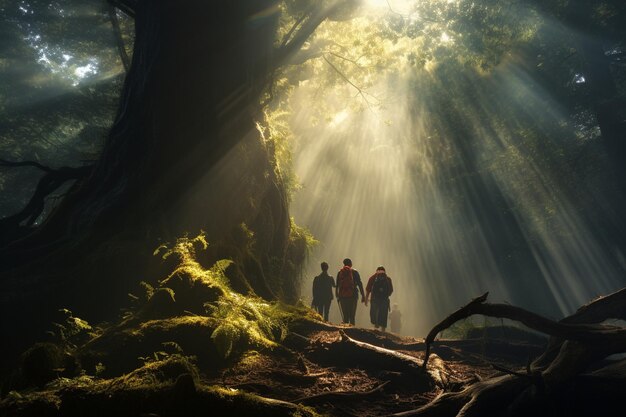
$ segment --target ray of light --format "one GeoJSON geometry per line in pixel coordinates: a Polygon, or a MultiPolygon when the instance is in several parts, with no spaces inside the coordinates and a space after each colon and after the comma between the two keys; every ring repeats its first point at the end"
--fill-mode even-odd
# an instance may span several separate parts
{"type": "MultiPolygon", "coordinates": [[[[593,297],[624,286],[624,267],[594,230],[594,222],[581,214],[579,196],[567,182],[573,176],[571,164],[554,157],[563,149],[574,149],[580,145],[573,127],[567,125],[564,110],[530,76],[523,65],[512,60],[499,66],[490,77],[456,71],[407,72],[400,77],[381,80],[373,89],[373,94],[395,98],[384,108],[353,114],[344,109],[336,92],[325,94],[326,106],[337,111],[326,122],[311,127],[311,107],[305,104],[309,93],[303,85],[294,94],[294,102],[303,101],[290,123],[298,140],[294,150],[296,171],[303,187],[295,199],[292,210],[298,222],[309,227],[322,244],[313,255],[306,277],[316,276],[319,261],[328,261],[335,273],[344,257],[351,257],[365,281],[381,263],[394,280],[396,291],[391,301],[398,304],[406,320],[403,333],[422,336],[433,323],[474,296],[490,290],[491,300],[514,303],[559,319],[593,297]]],[[[369,326],[366,310],[361,306],[356,325],[369,326]]],[[[303,294],[310,294],[310,278],[303,283],[303,294]]],[[[330,321],[340,321],[336,306],[330,321]]],[[[599,194],[593,204],[606,205],[599,194]]]]}

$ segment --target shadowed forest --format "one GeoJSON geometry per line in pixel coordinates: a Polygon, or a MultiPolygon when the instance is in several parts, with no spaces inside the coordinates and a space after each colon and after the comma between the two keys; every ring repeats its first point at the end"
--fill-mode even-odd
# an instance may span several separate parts
{"type": "Polygon", "coordinates": [[[611,0],[0,0],[0,416],[195,416],[208,415],[293,416],[622,416],[626,375],[626,3],[611,0]],[[339,283],[343,258],[351,258],[350,283],[358,270],[368,298],[356,297],[355,325],[348,324],[339,283]],[[323,261],[336,281],[328,321],[316,311],[312,288],[323,261]],[[394,286],[385,308],[394,314],[388,325],[373,322],[375,278],[384,270],[394,286]]]}

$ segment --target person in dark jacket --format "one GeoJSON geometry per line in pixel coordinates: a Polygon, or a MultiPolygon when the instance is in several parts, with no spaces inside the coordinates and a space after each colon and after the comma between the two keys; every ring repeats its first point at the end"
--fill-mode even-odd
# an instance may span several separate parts
{"type": "Polygon", "coordinates": [[[393,287],[391,279],[386,273],[384,266],[379,266],[376,271],[376,273],[369,278],[366,288],[365,304],[367,305],[371,294],[370,319],[375,328],[384,332],[387,326],[388,314],[390,307],[390,302],[389,297],[393,291],[393,287]]]}
{"type": "Polygon", "coordinates": [[[318,313],[323,316],[324,320],[328,322],[328,317],[331,303],[333,299],[333,289],[335,286],[334,278],[328,274],[329,265],[325,262],[321,262],[321,267],[322,271],[320,275],[316,276],[313,281],[313,300],[312,304],[318,313]]]}

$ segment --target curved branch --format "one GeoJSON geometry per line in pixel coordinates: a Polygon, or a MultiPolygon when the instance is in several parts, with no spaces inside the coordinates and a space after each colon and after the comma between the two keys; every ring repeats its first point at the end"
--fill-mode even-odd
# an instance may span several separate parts
{"type": "Polygon", "coordinates": [[[426,368],[430,353],[430,347],[437,334],[451,326],[458,321],[475,313],[469,313],[472,309],[474,305],[481,304],[487,299],[489,292],[487,292],[479,297],[472,299],[468,304],[451,314],[442,321],[433,327],[425,339],[426,346],[423,367],[426,368]]]}
{"type": "Polygon", "coordinates": [[[337,0],[331,5],[323,9],[312,12],[306,20],[299,25],[300,27],[291,38],[291,40],[278,48],[274,52],[275,61],[274,66],[275,69],[286,63],[289,57],[299,50],[314,32],[318,26],[342,6],[342,0],[337,0]]]}
{"type": "Polygon", "coordinates": [[[511,319],[522,323],[528,327],[546,334],[564,339],[585,342],[615,343],[619,345],[626,344],[626,330],[619,327],[581,324],[568,324],[551,320],[521,308],[504,304],[484,304],[489,293],[485,293],[452,314],[434,327],[429,333],[426,339],[426,354],[423,366],[427,365],[430,344],[434,341],[435,336],[441,331],[446,329],[456,322],[472,315],[479,314],[487,316],[511,319]]]}
{"type": "Polygon", "coordinates": [[[41,170],[46,172],[50,172],[54,171],[54,170],[35,161],[19,161],[17,162],[0,159],[0,166],[5,167],[21,167],[28,166],[35,167],[41,170]]]}
{"type": "Polygon", "coordinates": [[[370,390],[365,392],[345,391],[333,391],[300,398],[292,401],[297,404],[300,403],[311,404],[325,401],[352,400],[358,400],[376,393],[382,390],[390,381],[387,381],[370,390]]]}
{"type": "Polygon", "coordinates": [[[107,0],[109,4],[119,9],[131,18],[135,18],[135,13],[137,6],[138,0],[107,0]]]}
{"type": "Polygon", "coordinates": [[[84,177],[90,173],[93,167],[92,164],[77,168],[63,167],[56,169],[49,168],[35,162],[29,161],[10,163],[5,163],[8,161],[2,161],[2,165],[9,166],[35,166],[47,172],[39,181],[33,195],[30,200],[24,208],[16,214],[0,219],[0,234],[4,239],[11,239],[22,226],[32,226],[44,210],[45,202],[46,197],[56,190],[66,182],[72,180],[77,180],[84,177]]]}
{"type": "Polygon", "coordinates": [[[130,66],[130,60],[128,55],[126,49],[122,35],[119,21],[116,14],[115,7],[112,5],[110,5],[108,10],[115,37],[118,50],[123,66],[126,72],[127,72],[130,66]]]}

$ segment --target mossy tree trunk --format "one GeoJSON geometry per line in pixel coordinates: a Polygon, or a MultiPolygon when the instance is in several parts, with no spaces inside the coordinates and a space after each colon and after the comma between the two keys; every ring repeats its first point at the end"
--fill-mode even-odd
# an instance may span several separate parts
{"type": "Polygon", "coordinates": [[[133,8],[136,25],[135,48],[116,119],[102,153],[91,173],[73,186],[64,200],[38,230],[0,250],[1,315],[3,334],[3,352],[15,352],[39,337],[50,321],[49,313],[62,305],[95,320],[104,319],[124,303],[127,294],[141,279],[160,278],[152,252],[161,239],[171,240],[186,232],[197,233],[203,228],[213,245],[209,258],[234,257],[236,268],[230,273],[234,288],[244,292],[252,290],[266,298],[275,298],[276,290],[267,279],[267,268],[292,276],[293,271],[283,268],[289,248],[289,220],[285,190],[271,162],[272,157],[255,128],[260,93],[272,71],[288,52],[298,48],[325,17],[314,14],[281,50],[273,51],[278,14],[275,0],[182,1],[166,0],[123,2],[133,8]],[[20,323],[11,321],[18,314],[20,323]]]}

